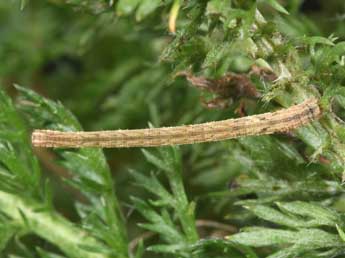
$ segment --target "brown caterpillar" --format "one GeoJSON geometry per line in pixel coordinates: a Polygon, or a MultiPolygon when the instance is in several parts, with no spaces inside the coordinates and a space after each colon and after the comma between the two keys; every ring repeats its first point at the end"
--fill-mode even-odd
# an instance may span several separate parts
{"type": "Polygon", "coordinates": [[[85,132],[64,132],[48,130],[35,130],[32,134],[32,146],[41,147],[72,148],[91,147],[109,148],[132,147],[146,147],[189,144],[227,140],[228,139],[254,135],[263,135],[289,131],[307,124],[321,116],[321,111],[316,98],[310,98],[302,103],[277,111],[235,119],[230,119],[199,124],[169,127],[142,129],[105,131],[85,132]]]}

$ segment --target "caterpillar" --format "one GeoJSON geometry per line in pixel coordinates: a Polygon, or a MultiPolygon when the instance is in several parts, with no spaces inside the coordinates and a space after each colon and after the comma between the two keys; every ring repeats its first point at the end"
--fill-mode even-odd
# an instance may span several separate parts
{"type": "Polygon", "coordinates": [[[272,134],[278,132],[286,132],[297,128],[307,124],[321,116],[321,110],[316,98],[310,98],[299,104],[287,108],[276,111],[234,119],[230,119],[190,125],[185,125],[173,127],[150,128],[144,129],[122,130],[99,131],[87,132],[65,132],[49,130],[34,130],[32,134],[32,145],[38,147],[71,148],[93,147],[108,148],[148,147],[172,145],[179,145],[220,141],[247,136],[272,134]]]}

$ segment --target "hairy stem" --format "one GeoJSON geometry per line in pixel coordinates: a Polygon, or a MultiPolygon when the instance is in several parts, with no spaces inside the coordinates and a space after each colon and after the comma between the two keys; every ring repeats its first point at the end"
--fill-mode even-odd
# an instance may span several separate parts
{"type": "Polygon", "coordinates": [[[96,252],[96,249],[102,250],[104,246],[85,231],[81,230],[58,214],[52,211],[53,210],[42,209],[42,205],[25,199],[15,195],[0,191],[0,210],[10,218],[16,221],[27,230],[36,234],[47,241],[56,245],[68,256],[78,258],[106,258],[111,256],[104,253],[96,252]]]}

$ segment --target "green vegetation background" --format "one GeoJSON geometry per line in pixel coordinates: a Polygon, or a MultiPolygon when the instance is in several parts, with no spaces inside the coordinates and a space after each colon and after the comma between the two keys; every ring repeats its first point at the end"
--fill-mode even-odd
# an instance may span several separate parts
{"type": "Polygon", "coordinates": [[[0,233],[2,255],[16,257],[134,257],[283,257],[345,257],[344,221],[345,201],[341,180],[344,164],[344,128],[339,120],[344,117],[345,97],[344,91],[345,73],[344,67],[345,5],[344,0],[312,1],[291,0],[287,1],[258,1],[258,8],[268,22],[257,32],[251,32],[256,1],[174,1],[181,6],[175,35],[168,32],[168,19],[173,1],[148,0],[132,1],[29,0],[31,1],[0,1],[0,83],[5,93],[1,97],[0,159],[1,163],[0,204],[2,233],[0,233]],[[248,114],[259,113],[300,101],[316,89],[326,109],[332,96],[336,99],[337,124],[331,117],[325,122],[299,131],[294,135],[252,137],[224,142],[155,150],[123,149],[105,150],[107,166],[102,153],[97,150],[64,151],[30,150],[26,128],[56,128],[64,130],[76,130],[82,128],[66,108],[72,112],[85,130],[144,128],[148,126],[180,125],[233,117],[241,99],[236,99],[227,110],[209,110],[202,105],[200,97],[213,97],[194,88],[183,78],[174,76],[178,71],[189,70],[196,74],[218,79],[227,72],[247,73],[255,62],[267,64],[284,75],[279,62],[285,63],[293,78],[269,84],[253,79],[263,96],[262,101],[247,100],[248,114]],[[269,51],[260,39],[278,39],[282,35],[287,41],[269,51]],[[52,213],[61,214],[66,220],[51,218],[52,213]],[[42,173],[35,162],[35,155],[40,161],[42,173]],[[16,109],[7,96],[17,100],[16,109]],[[256,59],[251,53],[257,47],[256,59]],[[38,95],[56,101],[49,102],[38,95]],[[86,239],[79,230],[91,237],[86,239]],[[16,89],[14,83],[25,87],[16,89]],[[315,89],[309,88],[309,84],[317,85],[315,89]]]}

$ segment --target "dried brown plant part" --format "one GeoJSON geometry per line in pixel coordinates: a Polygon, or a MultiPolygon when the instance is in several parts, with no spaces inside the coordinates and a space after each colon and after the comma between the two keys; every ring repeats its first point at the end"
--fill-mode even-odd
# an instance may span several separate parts
{"type": "Polygon", "coordinates": [[[273,71],[267,68],[256,66],[258,65],[253,65],[251,68],[251,72],[250,70],[249,75],[255,75],[263,79],[264,80],[269,81],[273,81],[277,80],[278,77],[276,75],[273,71]]]}
{"type": "Polygon", "coordinates": [[[171,127],[125,130],[82,132],[64,132],[48,130],[35,130],[32,135],[32,145],[39,147],[72,148],[90,147],[111,148],[134,147],[148,147],[174,145],[193,144],[198,143],[219,141],[253,135],[264,135],[289,131],[307,124],[321,116],[321,112],[317,98],[310,98],[300,104],[295,105],[288,108],[273,112],[233,119],[190,125],[171,127]]]}
{"type": "Polygon", "coordinates": [[[210,100],[206,100],[205,98],[201,97],[201,102],[203,106],[209,109],[218,109],[223,110],[229,108],[232,102],[232,99],[221,97],[217,97],[210,100]]]}
{"type": "MultiPolygon", "coordinates": [[[[218,79],[209,79],[203,76],[194,76],[190,71],[184,71],[177,73],[177,76],[185,76],[186,78],[191,84],[193,86],[204,91],[207,91],[217,95],[213,100],[202,101],[203,106],[209,109],[225,109],[229,107],[235,98],[236,99],[249,98],[254,99],[259,98],[261,95],[257,90],[255,86],[252,82],[249,76],[252,74],[255,74],[262,77],[264,73],[263,69],[260,70],[257,66],[253,66],[251,71],[248,76],[247,74],[242,74],[228,73],[222,77],[218,79]]],[[[241,116],[245,115],[245,106],[241,106],[236,110],[241,116]]],[[[265,69],[265,74],[268,73],[265,69]]],[[[241,105],[245,104],[242,101],[241,105]]]]}
{"type": "Polygon", "coordinates": [[[221,97],[228,98],[238,98],[242,97],[257,98],[261,96],[261,95],[257,90],[255,86],[250,79],[246,74],[242,74],[228,73],[222,77],[218,79],[210,79],[203,76],[195,76],[190,73],[191,72],[184,71],[177,73],[177,76],[185,76],[187,80],[191,83],[191,85],[202,90],[210,92],[216,94],[221,97]]]}
{"type": "Polygon", "coordinates": [[[202,90],[209,91],[215,93],[217,93],[213,91],[213,80],[207,79],[206,77],[202,76],[194,76],[191,72],[187,71],[180,71],[175,75],[176,77],[181,76],[185,76],[187,80],[191,83],[191,85],[202,90]]]}
{"type": "Polygon", "coordinates": [[[321,164],[330,165],[331,163],[331,161],[325,157],[321,155],[319,157],[319,161],[321,164]]]}
{"type": "Polygon", "coordinates": [[[261,95],[257,90],[255,86],[247,75],[243,74],[228,74],[227,77],[219,79],[218,81],[219,81],[221,85],[230,85],[229,93],[231,96],[238,97],[259,98],[261,95]]]}
{"type": "Polygon", "coordinates": [[[247,116],[246,115],[245,108],[245,104],[243,100],[240,100],[240,102],[238,106],[235,110],[235,112],[234,110],[235,114],[237,114],[241,117],[247,116]]]}
{"type": "Polygon", "coordinates": [[[217,221],[202,219],[200,219],[196,221],[196,226],[199,228],[208,228],[220,230],[227,232],[227,234],[232,233],[232,234],[238,232],[238,228],[232,225],[226,224],[217,221]]]}

